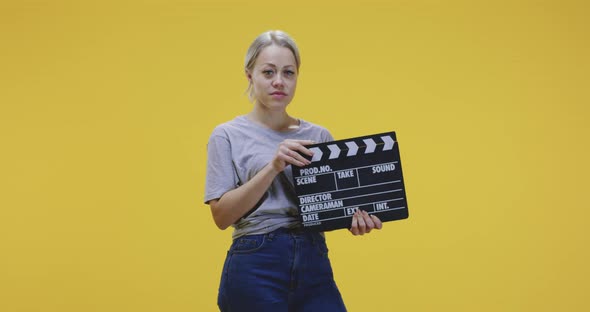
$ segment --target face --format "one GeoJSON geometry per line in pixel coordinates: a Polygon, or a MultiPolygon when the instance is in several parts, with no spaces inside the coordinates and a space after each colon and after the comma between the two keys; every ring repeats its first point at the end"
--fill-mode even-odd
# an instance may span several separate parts
{"type": "Polygon", "coordinates": [[[253,96],[257,103],[257,105],[261,105],[268,109],[276,110],[285,109],[287,105],[291,102],[295,92],[297,80],[297,70],[295,57],[289,48],[272,45],[263,49],[257,57],[254,68],[245,75],[251,80],[253,89],[253,96]]]}

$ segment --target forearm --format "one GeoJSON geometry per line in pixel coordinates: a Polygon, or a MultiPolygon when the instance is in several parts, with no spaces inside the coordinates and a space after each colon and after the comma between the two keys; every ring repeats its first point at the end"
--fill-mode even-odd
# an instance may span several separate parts
{"type": "Polygon", "coordinates": [[[237,188],[223,194],[219,200],[211,203],[211,209],[214,220],[217,226],[221,229],[225,229],[235,222],[253,208],[259,201],[270,186],[275,177],[279,172],[270,164],[266,166],[249,181],[237,188]]]}

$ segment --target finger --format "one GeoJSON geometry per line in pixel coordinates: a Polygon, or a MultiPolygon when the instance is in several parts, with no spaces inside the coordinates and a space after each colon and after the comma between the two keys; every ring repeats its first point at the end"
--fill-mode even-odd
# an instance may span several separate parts
{"type": "Polygon", "coordinates": [[[291,164],[294,164],[298,166],[302,166],[310,164],[311,162],[295,151],[294,151],[290,149],[286,146],[281,146],[279,149],[279,154],[282,154],[286,157],[282,159],[291,164]]]}
{"type": "Polygon", "coordinates": [[[290,140],[296,142],[303,145],[311,145],[316,143],[316,141],[312,140],[308,140],[292,139],[294,140],[290,140]]]}
{"type": "Polygon", "coordinates": [[[366,224],[362,215],[360,211],[357,211],[357,215],[359,232],[360,235],[364,235],[366,232],[366,224]]]}
{"type": "Polygon", "coordinates": [[[375,228],[378,229],[382,229],[382,222],[377,216],[373,215],[371,215],[371,219],[372,219],[375,225],[375,228]]]}
{"type": "Polygon", "coordinates": [[[304,146],[304,144],[299,143],[301,142],[293,141],[288,141],[290,142],[286,142],[286,144],[291,150],[295,150],[300,151],[300,152],[309,156],[313,156],[313,152],[304,146]]]}
{"type": "Polygon", "coordinates": [[[355,214],[352,218],[352,223],[350,231],[351,231],[353,235],[358,235],[359,233],[358,225],[358,221],[355,214]]]}
{"type": "Polygon", "coordinates": [[[311,161],[309,160],[299,153],[295,151],[291,150],[290,153],[290,155],[298,160],[307,164],[311,164],[311,161]]]}
{"type": "Polygon", "coordinates": [[[307,165],[311,164],[311,161],[307,159],[303,156],[297,152],[293,150],[288,149],[286,152],[287,155],[296,160],[307,165]]]}
{"type": "Polygon", "coordinates": [[[362,213],[363,218],[367,228],[366,231],[366,233],[370,233],[370,232],[374,227],[375,229],[375,224],[370,216],[367,212],[363,210],[362,213]]]}
{"type": "Polygon", "coordinates": [[[280,151],[287,155],[305,163],[305,162],[309,162],[310,163],[305,157],[298,152],[296,151],[301,151],[302,153],[306,153],[306,151],[312,154],[308,156],[313,156],[313,153],[305,148],[301,144],[286,140],[286,141],[282,142],[279,147],[279,151],[280,151]]]}
{"type": "Polygon", "coordinates": [[[283,153],[279,153],[278,158],[288,164],[296,165],[297,166],[302,167],[304,166],[308,164],[306,163],[304,163],[293,158],[283,153]]]}

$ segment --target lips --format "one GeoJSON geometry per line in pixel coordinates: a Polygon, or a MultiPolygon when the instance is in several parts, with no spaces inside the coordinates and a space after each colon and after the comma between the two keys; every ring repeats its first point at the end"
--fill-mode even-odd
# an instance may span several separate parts
{"type": "Polygon", "coordinates": [[[286,93],[278,91],[274,91],[276,92],[271,93],[271,95],[277,95],[286,96],[286,93]]]}

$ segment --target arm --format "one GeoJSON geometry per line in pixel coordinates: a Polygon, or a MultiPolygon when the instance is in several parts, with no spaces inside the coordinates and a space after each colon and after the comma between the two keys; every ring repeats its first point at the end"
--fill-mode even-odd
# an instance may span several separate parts
{"type": "Polygon", "coordinates": [[[312,152],[303,146],[315,142],[306,140],[286,140],[281,142],[275,156],[271,162],[267,165],[251,179],[242,185],[225,193],[218,199],[209,200],[209,203],[214,221],[221,230],[225,229],[234,223],[256,205],[270,186],[275,177],[289,164],[301,166],[311,163],[296,151],[300,151],[308,155],[312,156],[312,152]]]}
{"type": "Polygon", "coordinates": [[[227,228],[254,207],[270,186],[273,180],[279,172],[275,170],[268,164],[250,180],[236,189],[231,190],[222,195],[220,199],[211,200],[209,203],[214,221],[219,228],[223,230],[227,228]]]}

